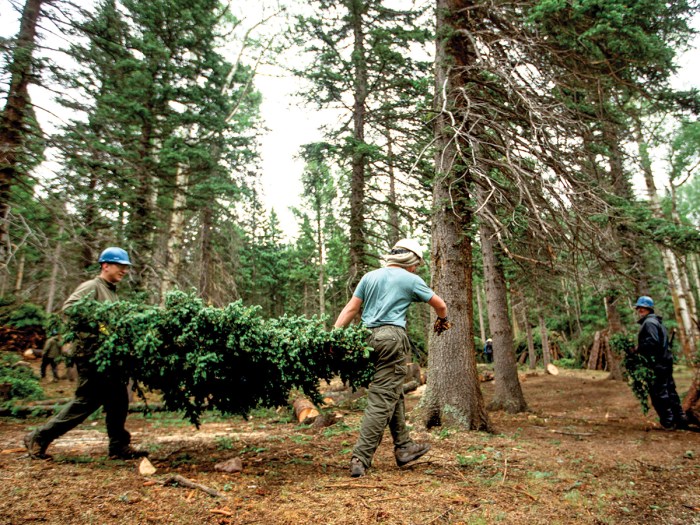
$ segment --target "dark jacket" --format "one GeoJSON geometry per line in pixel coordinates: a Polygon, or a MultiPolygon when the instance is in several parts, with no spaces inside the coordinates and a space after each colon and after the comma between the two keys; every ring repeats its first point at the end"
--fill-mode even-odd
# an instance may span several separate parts
{"type": "Polygon", "coordinates": [[[641,325],[638,337],[638,341],[637,352],[656,361],[672,359],[672,354],[670,351],[667,331],[665,327],[662,323],[662,318],[651,312],[637,322],[641,325]]]}

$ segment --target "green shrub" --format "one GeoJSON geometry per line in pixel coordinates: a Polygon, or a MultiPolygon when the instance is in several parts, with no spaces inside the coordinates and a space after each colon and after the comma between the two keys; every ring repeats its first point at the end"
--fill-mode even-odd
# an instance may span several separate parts
{"type": "Polygon", "coordinates": [[[18,329],[25,328],[34,328],[43,329],[47,321],[47,315],[43,308],[33,303],[24,303],[18,304],[13,302],[8,298],[3,298],[0,302],[0,324],[4,325],[8,325],[18,329]]]}
{"type": "Polygon", "coordinates": [[[3,405],[8,405],[7,400],[22,399],[41,399],[43,396],[43,391],[39,384],[39,380],[30,368],[15,365],[21,359],[15,354],[8,353],[0,356],[0,386],[3,392],[3,405]]]}

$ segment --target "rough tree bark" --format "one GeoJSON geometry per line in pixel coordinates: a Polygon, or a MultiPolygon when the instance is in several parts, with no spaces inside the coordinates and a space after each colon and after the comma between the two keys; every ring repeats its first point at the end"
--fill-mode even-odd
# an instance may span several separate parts
{"type": "Polygon", "coordinates": [[[368,88],[368,82],[365,43],[362,21],[363,9],[363,2],[352,2],[352,8],[351,13],[354,37],[352,59],[354,68],[353,105],[353,136],[355,147],[352,154],[351,163],[349,239],[350,259],[348,290],[352,292],[367,269],[365,258],[365,174],[367,167],[367,157],[363,147],[365,139],[366,103],[368,88]]]}
{"type": "Polygon", "coordinates": [[[453,328],[438,336],[433,335],[430,339],[429,368],[427,387],[417,411],[419,420],[428,428],[447,423],[454,423],[471,430],[490,430],[491,426],[484,404],[477,372],[473,332],[472,242],[467,229],[473,219],[469,204],[469,173],[459,162],[452,117],[457,104],[458,90],[461,84],[458,67],[466,60],[474,60],[474,51],[466,36],[459,33],[460,17],[467,15],[462,9],[470,3],[457,0],[437,0],[437,30],[439,35],[436,45],[436,94],[435,105],[439,112],[435,121],[436,155],[436,177],[433,188],[432,255],[431,265],[433,288],[447,303],[453,328]]]}
{"type": "MultiPolygon", "coordinates": [[[[486,217],[481,217],[479,230],[480,236],[490,333],[493,340],[493,350],[495,385],[493,398],[488,407],[491,410],[504,410],[510,413],[515,413],[527,410],[527,406],[518,377],[513,337],[508,315],[508,302],[506,285],[502,266],[498,258],[498,248],[495,238],[495,231],[486,217]]],[[[478,189],[477,193],[479,209],[488,210],[483,189],[478,189]]]]}

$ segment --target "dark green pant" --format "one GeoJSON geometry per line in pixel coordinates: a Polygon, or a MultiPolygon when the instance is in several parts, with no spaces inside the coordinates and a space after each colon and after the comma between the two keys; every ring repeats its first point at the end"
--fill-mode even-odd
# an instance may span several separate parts
{"type": "Polygon", "coordinates": [[[110,452],[117,452],[130,443],[130,434],[125,428],[125,423],[128,411],[128,395],[125,381],[115,379],[98,373],[88,365],[82,365],[78,363],[79,382],[73,399],[56,415],[37,431],[35,438],[38,443],[47,445],[59,437],[76,427],[99,408],[104,407],[110,452]]]}
{"type": "Polygon", "coordinates": [[[390,325],[374,328],[368,342],[374,351],[375,373],[366,398],[368,403],[363,416],[359,438],[353,451],[353,456],[359,458],[365,467],[371,466],[373,456],[382,439],[385,428],[389,426],[395,447],[402,447],[412,443],[406,425],[403,386],[407,371],[406,358],[410,351],[410,342],[403,328],[390,325]]]}

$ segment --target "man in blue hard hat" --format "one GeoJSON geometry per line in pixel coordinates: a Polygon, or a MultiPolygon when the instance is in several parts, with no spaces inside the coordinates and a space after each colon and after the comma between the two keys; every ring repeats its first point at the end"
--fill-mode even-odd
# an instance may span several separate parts
{"type": "MultiPolygon", "coordinates": [[[[74,360],[77,365],[79,380],[73,400],[43,426],[25,436],[24,442],[31,458],[46,459],[50,458],[46,451],[51,442],[77,426],[100,407],[104,407],[107,431],[109,440],[109,456],[116,459],[131,459],[146,456],[146,452],[133,449],[130,444],[131,437],[125,426],[128,410],[128,394],[125,381],[97,371],[96,366],[90,362],[96,339],[93,333],[81,333],[74,354],[74,360]]],[[[114,302],[118,300],[116,286],[128,273],[131,263],[126,251],[117,247],[109,247],[100,254],[98,261],[100,265],[100,275],[79,285],[63,304],[63,312],[69,316],[71,307],[82,298],[91,298],[100,302],[114,302]]]]}
{"type": "Polygon", "coordinates": [[[662,318],[654,313],[654,302],[649,296],[640,296],[635,304],[635,308],[640,326],[636,351],[648,359],[654,373],[653,383],[650,387],[650,395],[652,403],[659,417],[660,424],[667,429],[688,429],[688,420],[682,408],[673,377],[673,356],[670,348],[668,334],[666,328],[662,323],[662,318]]]}

